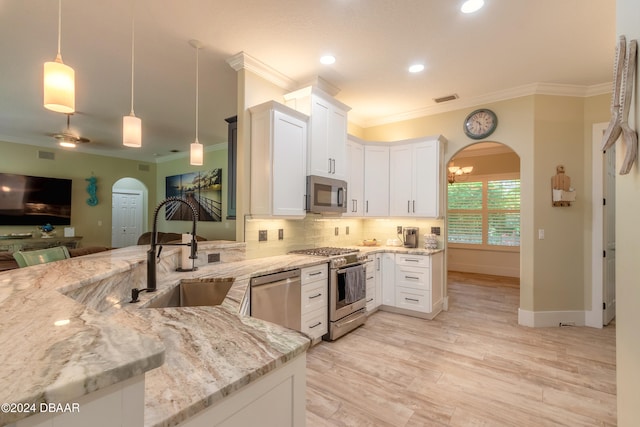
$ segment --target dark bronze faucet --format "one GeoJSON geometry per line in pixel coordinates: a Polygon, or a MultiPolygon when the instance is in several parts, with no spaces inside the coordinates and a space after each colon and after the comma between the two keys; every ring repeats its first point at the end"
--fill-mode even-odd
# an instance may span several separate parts
{"type": "Polygon", "coordinates": [[[190,269],[184,269],[178,268],[177,271],[193,271],[197,269],[195,266],[195,259],[197,259],[197,250],[196,227],[198,216],[196,208],[184,199],[176,197],[169,197],[161,202],[156,208],[154,212],[153,227],[151,238],[150,248],[147,252],[147,287],[142,289],[132,288],[132,296],[131,303],[138,302],[138,296],[142,291],[152,292],[156,292],[156,258],[159,258],[163,245],[178,246],[190,246],[191,251],[189,258],[193,260],[193,267],[190,269]],[[171,202],[177,202],[185,204],[192,210],[193,221],[192,226],[192,238],[190,243],[185,243],[157,244],[157,226],[158,214],[162,206],[171,202]],[[161,246],[160,247],[156,253],[157,246],[161,246]]]}

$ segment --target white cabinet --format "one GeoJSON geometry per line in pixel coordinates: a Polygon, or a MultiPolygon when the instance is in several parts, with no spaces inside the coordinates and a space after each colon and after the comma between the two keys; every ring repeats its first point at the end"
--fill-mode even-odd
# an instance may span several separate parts
{"type": "Polygon", "coordinates": [[[347,142],[347,211],[342,216],[364,216],[364,211],[364,146],[356,141],[349,139],[347,142]]]}
{"type": "Polygon", "coordinates": [[[314,341],[318,340],[328,332],[328,264],[325,263],[320,265],[303,268],[301,271],[301,332],[305,333],[311,337],[314,341]]]}
{"type": "Polygon", "coordinates": [[[351,108],[334,99],[331,95],[316,87],[311,86],[285,95],[287,105],[310,116],[310,132],[308,152],[308,174],[344,180],[347,172],[346,146],[347,136],[347,113],[351,108]]]}
{"type": "Polygon", "coordinates": [[[443,300],[443,251],[429,255],[395,254],[383,254],[382,263],[382,299],[383,309],[431,319],[442,310],[443,300]]]}
{"type": "Polygon", "coordinates": [[[265,216],[305,217],[306,169],[307,124],[308,117],[277,102],[271,101],[251,108],[251,172],[251,203],[250,210],[252,215],[265,216]]]}
{"type": "Polygon", "coordinates": [[[366,273],[366,309],[367,313],[371,313],[377,309],[382,303],[382,254],[371,254],[367,256],[366,273]]]}
{"type": "Polygon", "coordinates": [[[425,140],[414,140],[390,147],[390,216],[441,217],[442,199],[440,188],[442,184],[441,177],[441,166],[443,153],[441,138],[433,138],[425,140]]]}
{"type": "Polygon", "coordinates": [[[382,277],[381,284],[382,288],[381,292],[382,296],[382,304],[391,307],[395,307],[395,255],[392,253],[383,253],[381,258],[382,268],[382,277]]]}
{"type": "Polygon", "coordinates": [[[378,217],[389,216],[389,147],[384,145],[365,145],[364,150],[364,216],[378,217]]]}

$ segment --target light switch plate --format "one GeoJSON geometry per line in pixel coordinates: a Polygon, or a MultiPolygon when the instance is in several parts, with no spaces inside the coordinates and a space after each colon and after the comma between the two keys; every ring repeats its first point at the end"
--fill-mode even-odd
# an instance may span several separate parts
{"type": "Polygon", "coordinates": [[[278,240],[283,240],[284,238],[284,230],[282,229],[278,229],[278,240]]]}
{"type": "Polygon", "coordinates": [[[259,241],[267,241],[267,230],[259,230],[259,241]]]}

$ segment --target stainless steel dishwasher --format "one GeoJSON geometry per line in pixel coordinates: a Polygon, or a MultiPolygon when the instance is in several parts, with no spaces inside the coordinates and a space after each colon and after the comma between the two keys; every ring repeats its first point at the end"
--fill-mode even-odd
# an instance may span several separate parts
{"type": "Polygon", "coordinates": [[[250,315],[257,318],[281,325],[299,331],[301,328],[301,280],[300,269],[296,269],[283,272],[266,275],[253,278],[250,283],[250,315]]]}

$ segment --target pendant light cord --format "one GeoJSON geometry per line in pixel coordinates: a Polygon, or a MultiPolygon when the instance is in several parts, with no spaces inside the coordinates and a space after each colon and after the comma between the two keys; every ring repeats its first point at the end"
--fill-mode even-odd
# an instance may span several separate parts
{"type": "Polygon", "coordinates": [[[58,32],[58,48],[57,57],[61,59],[61,4],[62,0],[59,0],[59,7],[58,32]]]}
{"type": "Polygon", "coordinates": [[[198,96],[199,90],[199,53],[200,47],[196,47],[196,104],[195,113],[196,111],[195,118],[195,127],[196,131],[195,136],[195,142],[199,142],[198,139],[198,127],[199,105],[199,94],[198,96]]]}
{"type": "Polygon", "coordinates": [[[132,35],[131,58],[131,110],[130,115],[135,117],[134,110],[134,61],[135,55],[134,57],[135,47],[135,2],[132,2],[132,35]]]}

